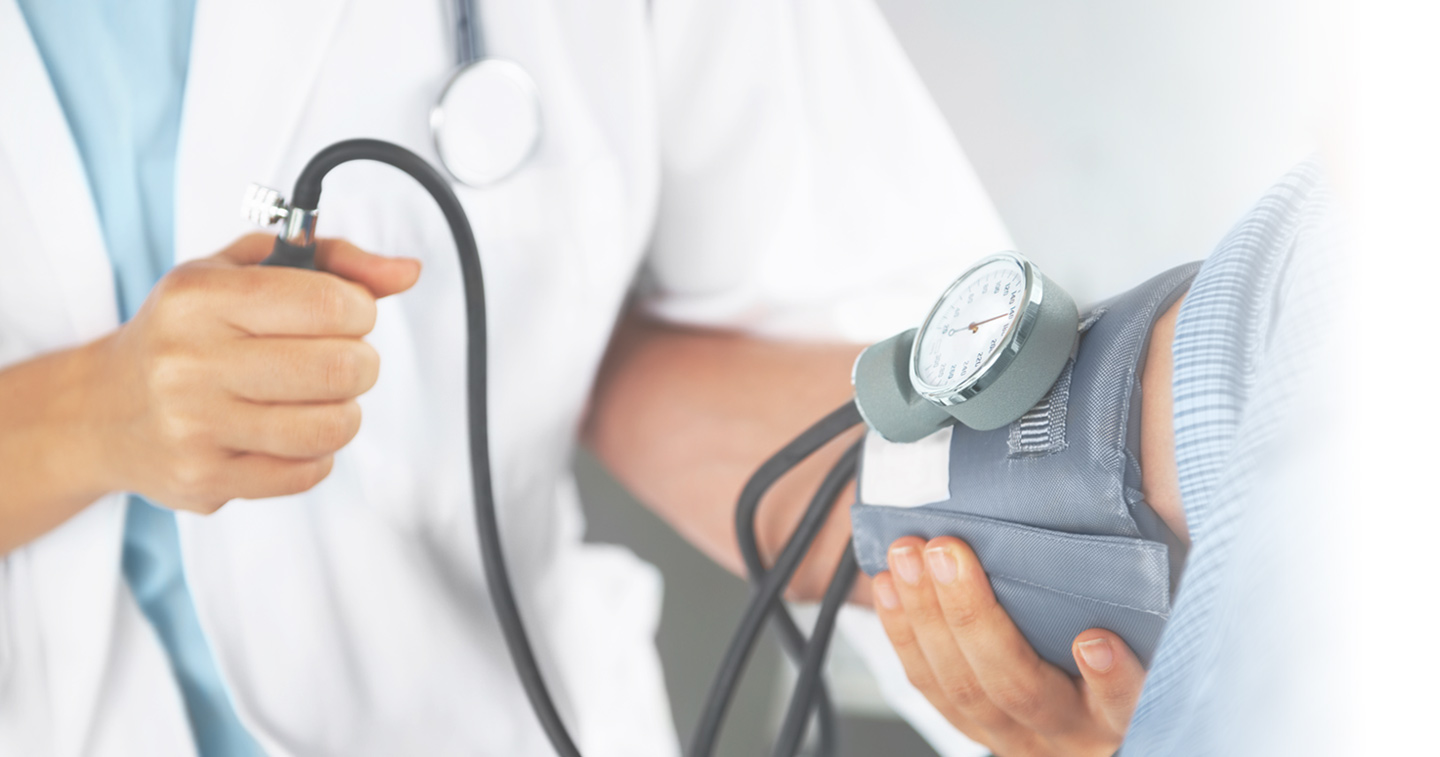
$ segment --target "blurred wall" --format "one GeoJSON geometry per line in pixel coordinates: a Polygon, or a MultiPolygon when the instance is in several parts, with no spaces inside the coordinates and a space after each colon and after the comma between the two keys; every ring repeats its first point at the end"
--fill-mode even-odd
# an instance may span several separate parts
{"type": "Polygon", "coordinates": [[[1312,47],[1318,4],[1286,0],[1211,0],[1204,2],[981,0],[878,0],[880,6],[993,197],[1018,246],[1083,303],[1109,296],[1171,266],[1203,257],[1268,185],[1320,145],[1314,120],[1325,98],[1317,80],[1322,52],[1312,47]]]}

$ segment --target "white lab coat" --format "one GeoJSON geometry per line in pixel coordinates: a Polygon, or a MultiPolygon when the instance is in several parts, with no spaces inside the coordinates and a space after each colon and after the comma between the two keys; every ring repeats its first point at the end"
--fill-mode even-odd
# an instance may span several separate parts
{"type": "MultiPolygon", "coordinates": [[[[489,298],[493,458],[503,537],[532,635],[561,708],[587,755],[670,755],[678,751],[653,643],[661,577],[622,548],[582,544],[584,527],[568,468],[576,429],[613,323],[637,281],[643,306],[677,323],[740,328],[777,337],[875,338],[917,321],[939,282],[1009,241],[974,176],[882,21],[866,0],[738,0],[688,1],[488,0],[482,4],[492,53],[521,62],[539,82],[545,129],[537,155],[517,176],[489,190],[458,188],[479,238],[489,298]]],[[[463,321],[457,262],[437,209],[409,180],[384,167],[350,165],[333,172],[326,186],[319,230],[383,253],[420,256],[426,268],[415,290],[383,302],[372,342],[383,356],[380,383],[362,399],[365,424],[324,483],[300,496],[232,503],[211,517],[178,516],[185,571],[202,624],[241,718],[271,755],[548,754],[494,624],[476,553],[464,418],[463,321]]],[[[432,158],[427,112],[452,63],[445,4],[391,0],[199,1],[177,163],[177,260],[210,255],[246,231],[236,207],[247,181],[287,189],[305,160],[332,141],[362,135],[395,141],[432,158]]],[[[0,756],[187,755],[194,751],[182,703],[162,649],[119,572],[124,494],[106,496],[48,534],[0,558],[0,756]]],[[[118,325],[110,268],[79,155],[14,1],[0,0],[0,367],[99,337],[118,325]]]]}

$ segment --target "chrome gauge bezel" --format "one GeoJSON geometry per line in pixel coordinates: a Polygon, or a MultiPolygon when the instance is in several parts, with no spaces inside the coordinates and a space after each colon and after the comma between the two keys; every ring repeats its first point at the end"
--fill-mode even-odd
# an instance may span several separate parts
{"type": "Polygon", "coordinates": [[[918,394],[934,403],[944,406],[956,405],[981,393],[1001,376],[1020,352],[1038,322],[1041,303],[1044,295],[1043,278],[1034,264],[1018,252],[1004,251],[979,260],[953,281],[938,298],[918,331],[912,345],[909,366],[911,385],[918,394]],[[1011,261],[1019,266],[1025,276],[1020,315],[1013,320],[1001,338],[1001,342],[975,373],[956,383],[940,386],[931,385],[921,377],[920,366],[921,347],[932,323],[951,294],[987,266],[998,261],[1011,261]]]}

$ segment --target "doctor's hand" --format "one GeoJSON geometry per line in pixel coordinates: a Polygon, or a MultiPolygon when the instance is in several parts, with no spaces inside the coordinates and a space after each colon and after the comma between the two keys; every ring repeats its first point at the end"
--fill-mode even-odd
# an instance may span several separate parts
{"type": "Polygon", "coordinates": [[[320,272],[254,265],[269,255],[274,237],[255,233],[212,256],[177,266],[158,283],[133,319],[94,346],[101,386],[90,407],[91,424],[102,433],[107,457],[99,464],[108,477],[106,489],[134,491],[170,508],[210,513],[232,498],[259,498],[307,491],[329,474],[334,454],[357,434],[362,419],[355,398],[372,388],[379,371],[378,353],[362,339],[376,323],[376,299],[406,290],[417,281],[419,261],[378,257],[340,240],[320,240],[316,251],[320,272]]]}
{"type": "Polygon", "coordinates": [[[889,571],[876,575],[872,587],[877,612],[912,684],[959,730],[999,755],[1112,755],[1119,748],[1143,685],[1146,671],[1118,635],[1097,628],[1082,632],[1072,643],[1072,653],[1083,677],[1077,679],[1041,659],[998,603],[976,555],[960,540],[946,536],[927,543],[916,536],[895,540],[888,555],[889,571]]]}

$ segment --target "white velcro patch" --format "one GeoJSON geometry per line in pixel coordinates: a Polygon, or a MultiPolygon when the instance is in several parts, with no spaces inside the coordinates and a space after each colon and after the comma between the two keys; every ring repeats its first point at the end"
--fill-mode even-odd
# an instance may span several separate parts
{"type": "Polygon", "coordinates": [[[898,443],[885,440],[874,430],[869,431],[864,443],[859,499],[863,504],[902,507],[915,507],[950,500],[949,460],[953,426],[947,426],[931,435],[914,443],[898,443]]]}

